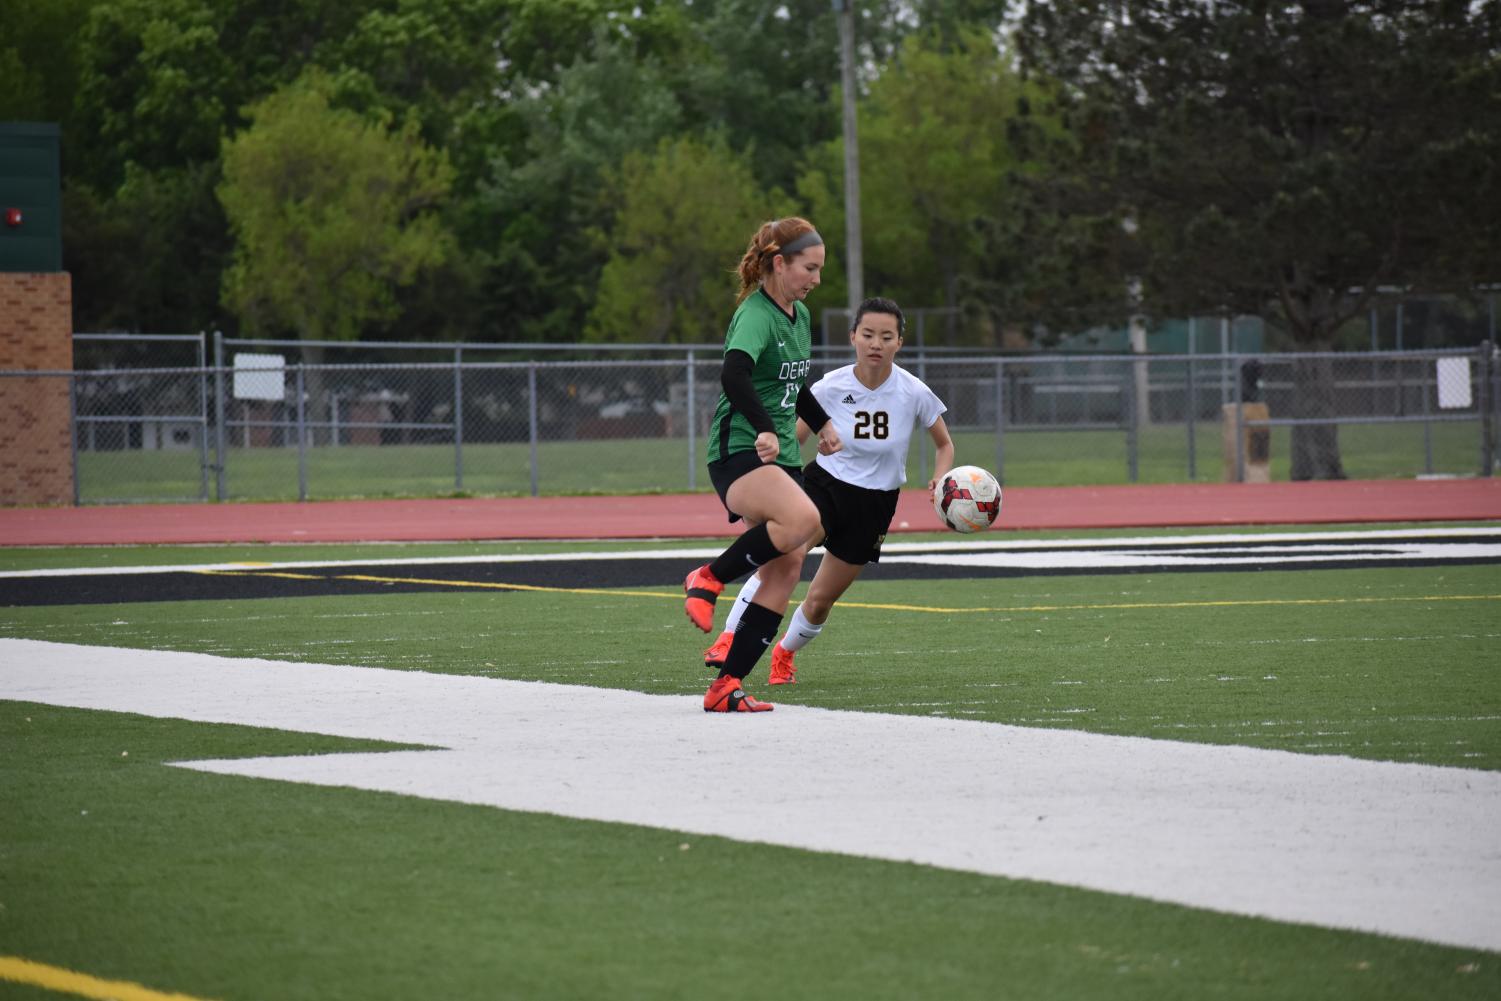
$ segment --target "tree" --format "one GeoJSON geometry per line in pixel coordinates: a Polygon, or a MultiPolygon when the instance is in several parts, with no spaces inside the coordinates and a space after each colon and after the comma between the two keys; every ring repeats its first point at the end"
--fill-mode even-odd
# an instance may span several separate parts
{"type": "Polygon", "coordinates": [[[95,6],[81,41],[81,65],[72,134],[65,138],[72,177],[110,194],[123,182],[128,163],[150,170],[215,160],[227,116],[226,95],[237,75],[221,43],[217,12],[204,0],[114,0],[95,6]]]}
{"type": "MultiPolygon", "coordinates": [[[[998,284],[983,282],[1003,269],[1024,270],[1028,262],[1013,243],[1000,239],[990,220],[1014,218],[1019,199],[1018,179],[1032,169],[1015,127],[1028,111],[1027,90],[988,31],[969,29],[947,39],[935,32],[908,37],[897,56],[872,82],[860,109],[861,181],[867,285],[911,306],[973,307],[1002,320],[1014,306],[1014,296],[997,298],[998,284]]],[[[825,229],[842,223],[842,140],[833,140],[799,181],[799,189],[825,229]]]]}
{"type": "MultiPolygon", "coordinates": [[[[78,53],[63,134],[65,262],[75,278],[77,314],[83,326],[157,330],[196,330],[216,320],[231,236],[214,191],[220,182],[221,137],[244,129],[243,109],[296,79],[311,65],[325,68],[331,103],[366,115],[404,122],[416,119],[427,144],[461,151],[471,194],[493,148],[491,122],[502,114],[495,96],[506,83],[495,48],[509,0],[133,0],[59,0],[23,8],[25,24],[57,6],[50,19],[87,4],[66,54],[78,53]]],[[[478,285],[468,270],[450,275],[450,301],[458,296],[455,284],[478,285]]]]}
{"type": "Polygon", "coordinates": [[[620,207],[608,239],[612,253],[601,274],[598,295],[586,329],[589,340],[700,343],[714,343],[723,335],[739,286],[735,270],[752,230],[763,220],[788,213],[790,206],[780,193],[762,194],[747,163],[730,151],[723,141],[703,142],[686,138],[663,141],[654,152],[628,154],[613,185],[620,207]]]}
{"type": "Polygon", "coordinates": [[[0,25],[5,25],[0,40],[0,121],[62,122],[69,114],[77,84],[77,37],[87,20],[89,9],[97,0],[54,0],[48,3],[36,3],[31,0],[0,0],[0,25]]]}
{"type": "Polygon", "coordinates": [[[216,328],[224,315],[220,306],[220,276],[229,259],[231,247],[224,213],[214,190],[220,179],[217,161],[151,171],[128,164],[123,181],[111,196],[99,197],[89,185],[65,181],[63,227],[66,268],[72,273],[75,328],[81,330],[122,330],[140,332],[192,332],[216,328]]]}
{"type": "Polygon", "coordinates": [[[602,32],[588,58],[579,58],[551,85],[513,104],[510,112],[525,136],[513,149],[494,149],[491,175],[477,199],[472,245],[483,249],[489,264],[483,326],[502,333],[496,339],[575,341],[585,325],[609,249],[601,239],[617,209],[609,191],[609,176],[630,154],[650,150],[679,127],[681,110],[653,60],[638,61],[632,48],[602,32]]]}
{"type": "Polygon", "coordinates": [[[250,128],[224,143],[224,180],[218,191],[236,241],[233,263],[225,277],[225,298],[252,331],[292,331],[305,340],[349,339],[357,336],[364,323],[390,315],[395,287],[411,283],[420,271],[442,262],[452,241],[434,211],[450,188],[452,171],[445,156],[420,143],[414,118],[397,127],[384,119],[370,120],[329,105],[327,78],[315,72],[249,108],[250,128]]]}
{"type": "MultiPolygon", "coordinates": [[[[1028,66],[1067,84],[1076,158],[1058,166],[1075,180],[1074,193],[1107,196],[1091,210],[1096,219],[1134,220],[1140,255],[1120,276],[1139,274],[1146,303],[1157,312],[1223,309],[1262,313],[1306,350],[1326,349],[1345,320],[1363,313],[1380,285],[1464,291],[1494,276],[1501,245],[1494,222],[1501,214],[1501,6],[1460,0],[1306,0],[1283,4],[1187,0],[1091,0],[1076,4],[1031,4],[1019,35],[1028,66]]],[[[1292,470],[1295,479],[1344,477],[1334,425],[1296,426],[1292,470]]],[[[1314,361],[1297,368],[1296,417],[1331,417],[1332,380],[1326,366],[1314,361]]]]}

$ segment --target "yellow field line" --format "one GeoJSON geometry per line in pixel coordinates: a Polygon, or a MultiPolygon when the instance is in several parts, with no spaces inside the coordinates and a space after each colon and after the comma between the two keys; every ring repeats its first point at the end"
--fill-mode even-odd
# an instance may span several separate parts
{"type": "Polygon", "coordinates": [[[109,980],[12,956],[0,956],[0,979],[94,999],[121,1001],[202,1001],[189,995],[157,991],[129,981],[109,980]]]}
{"type": "Polygon", "coordinates": [[[496,582],[369,576],[371,575],[338,575],[333,579],[371,582],[416,584],[553,593],[637,596],[682,599],[682,593],[667,593],[598,588],[567,588],[496,582]]]}
{"type": "Polygon", "coordinates": [[[303,574],[291,572],[225,570],[197,570],[193,572],[205,575],[248,576],[252,575],[257,576],[299,580],[326,580],[326,576],[320,575],[303,574]]]}
{"type": "MultiPolygon", "coordinates": [[[[1365,604],[1449,601],[1501,601],[1501,595],[1448,595],[1335,598],[1216,600],[1171,602],[1147,602],[980,607],[952,607],[842,601],[840,607],[941,614],[987,614],[1066,611],[1275,606],[1365,604]]],[[[682,593],[595,588],[566,588],[509,583],[362,575],[339,575],[333,579],[383,583],[394,583],[549,593],[652,597],[681,600],[682,593]]]]}

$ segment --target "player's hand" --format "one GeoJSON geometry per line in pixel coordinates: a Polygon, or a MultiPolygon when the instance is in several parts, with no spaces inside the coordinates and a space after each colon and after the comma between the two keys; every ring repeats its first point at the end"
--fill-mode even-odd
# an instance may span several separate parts
{"type": "Polygon", "coordinates": [[[777,434],[773,432],[762,432],[757,435],[755,442],[755,449],[763,464],[774,462],[780,452],[780,443],[777,434]]]}
{"type": "Polygon", "coordinates": [[[831,455],[841,450],[843,446],[837,431],[832,422],[828,422],[819,433],[818,452],[822,455],[831,455]]]}

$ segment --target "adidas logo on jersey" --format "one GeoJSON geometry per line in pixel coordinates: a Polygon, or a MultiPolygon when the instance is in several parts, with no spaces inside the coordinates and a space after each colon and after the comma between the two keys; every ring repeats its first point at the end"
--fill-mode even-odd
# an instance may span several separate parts
{"type": "Polygon", "coordinates": [[[848,404],[852,405],[857,402],[852,394],[847,394],[841,402],[844,404],[848,404]]]}

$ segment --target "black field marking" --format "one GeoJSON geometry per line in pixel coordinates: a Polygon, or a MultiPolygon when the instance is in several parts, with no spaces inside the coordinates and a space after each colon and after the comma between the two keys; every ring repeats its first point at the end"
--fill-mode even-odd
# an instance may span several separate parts
{"type": "MultiPolygon", "coordinates": [[[[686,555],[580,560],[539,559],[486,563],[415,563],[231,570],[17,575],[0,577],[0,607],[361,595],[460,590],[504,596],[506,586],[567,589],[649,588],[680,592],[684,575],[702,560],[686,555]]],[[[1017,550],[978,550],[957,545],[918,552],[894,549],[864,572],[866,580],[986,579],[1058,575],[1266,571],[1501,564],[1501,541],[1495,533],[1469,536],[1352,538],[1347,545],[1324,537],[1301,544],[1293,540],[1216,542],[1171,539],[1126,545],[1056,544],[1017,550]]],[[[803,579],[811,579],[819,558],[816,552],[804,566],[803,579]]]]}

